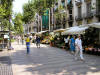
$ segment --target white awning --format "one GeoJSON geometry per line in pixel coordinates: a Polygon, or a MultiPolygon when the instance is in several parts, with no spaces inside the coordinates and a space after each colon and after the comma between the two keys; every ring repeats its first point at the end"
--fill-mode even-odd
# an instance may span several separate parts
{"type": "Polygon", "coordinates": [[[9,36],[8,35],[4,35],[4,38],[9,38],[9,36]]]}
{"type": "Polygon", "coordinates": [[[51,32],[48,34],[53,35],[54,35],[54,32],[51,32]]]}
{"type": "Polygon", "coordinates": [[[66,35],[71,34],[69,35],[78,34],[84,34],[86,29],[88,29],[88,27],[86,26],[74,26],[76,27],[71,27],[62,33],[62,35],[66,35]]]}
{"type": "Polygon", "coordinates": [[[58,30],[54,30],[54,32],[62,32],[66,30],[64,29],[56,29],[58,30]]]}
{"type": "Polygon", "coordinates": [[[94,23],[88,25],[91,27],[100,28],[100,21],[99,23],[94,23]]]}
{"type": "Polygon", "coordinates": [[[44,31],[42,31],[37,33],[37,35],[41,35],[43,33],[47,32],[48,30],[44,31]]]}

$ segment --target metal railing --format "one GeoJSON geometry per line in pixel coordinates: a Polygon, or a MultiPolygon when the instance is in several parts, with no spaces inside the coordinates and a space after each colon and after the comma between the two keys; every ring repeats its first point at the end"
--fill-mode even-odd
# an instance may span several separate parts
{"type": "Polygon", "coordinates": [[[81,5],[82,3],[82,1],[80,0],[79,1],[75,1],[77,6],[81,5]]]}
{"type": "Polygon", "coordinates": [[[81,16],[76,16],[75,19],[76,21],[80,21],[84,18],[81,16]]]}
{"type": "Polygon", "coordinates": [[[93,18],[94,14],[93,12],[88,12],[90,13],[85,13],[82,15],[84,20],[85,19],[93,18]]]}
{"type": "Polygon", "coordinates": [[[73,17],[69,17],[68,19],[69,23],[71,21],[73,21],[73,17]]]}

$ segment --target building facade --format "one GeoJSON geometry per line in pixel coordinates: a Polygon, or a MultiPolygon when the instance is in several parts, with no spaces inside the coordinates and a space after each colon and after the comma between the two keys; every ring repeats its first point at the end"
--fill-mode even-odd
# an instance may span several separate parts
{"type": "Polygon", "coordinates": [[[59,19],[55,18],[55,13],[54,16],[54,20],[55,24],[54,22],[55,26],[54,24],[54,29],[66,28],[78,25],[82,25],[89,24],[93,23],[100,22],[100,0],[58,0],[58,2],[56,2],[54,8],[54,12],[53,13],[57,12],[56,11],[60,13],[58,9],[59,9],[60,5],[64,4],[62,5],[65,7],[63,7],[65,11],[64,14],[65,12],[65,17],[64,15],[62,20],[60,19],[61,17],[59,13],[58,18],[59,19]],[[64,23],[61,23],[62,22],[64,23]]]}
{"type": "Polygon", "coordinates": [[[49,24],[48,26],[44,25],[46,26],[43,25],[46,20],[43,21],[43,17],[39,15],[36,13],[34,21],[32,24],[30,24],[28,28],[29,32],[38,32],[47,30],[51,31],[63,28],[63,29],[75,26],[84,25],[94,23],[100,22],[100,0],[57,0],[59,1],[55,1],[55,3],[53,7],[51,7],[48,13],[49,24]]]}
{"type": "Polygon", "coordinates": [[[100,22],[100,0],[74,0],[73,5],[73,9],[74,21],[74,25],[80,25],[89,24],[93,23],[100,22]]]}

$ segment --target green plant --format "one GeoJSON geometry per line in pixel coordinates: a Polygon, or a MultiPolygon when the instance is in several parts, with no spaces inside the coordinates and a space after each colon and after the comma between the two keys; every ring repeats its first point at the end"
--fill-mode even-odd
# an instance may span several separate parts
{"type": "Polygon", "coordinates": [[[3,40],[3,38],[0,38],[0,40],[3,40]]]}
{"type": "Polygon", "coordinates": [[[11,39],[11,42],[14,42],[15,40],[16,39],[11,39]]]}

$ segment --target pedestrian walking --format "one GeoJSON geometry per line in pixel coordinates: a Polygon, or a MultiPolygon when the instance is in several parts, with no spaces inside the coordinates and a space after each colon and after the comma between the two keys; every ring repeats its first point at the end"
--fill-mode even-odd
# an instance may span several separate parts
{"type": "Polygon", "coordinates": [[[17,39],[19,41],[17,41],[19,45],[20,43],[21,37],[19,35],[17,39]]]}
{"type": "Polygon", "coordinates": [[[21,39],[22,39],[21,42],[22,40],[22,45],[24,45],[24,37],[23,35],[21,39]]]}
{"type": "Polygon", "coordinates": [[[74,54],[75,50],[75,39],[73,35],[70,40],[70,49],[72,54],[74,54]]]}
{"type": "Polygon", "coordinates": [[[64,38],[66,48],[68,49],[69,47],[69,40],[70,36],[64,38]]]}
{"type": "Polygon", "coordinates": [[[80,59],[83,61],[84,60],[83,55],[82,43],[81,36],[79,34],[77,38],[75,41],[75,49],[76,47],[75,52],[75,57],[76,61],[78,58],[78,54],[80,54],[80,59]]]}
{"type": "Polygon", "coordinates": [[[40,48],[40,37],[38,36],[36,36],[36,44],[37,48],[40,48]]]}
{"type": "Polygon", "coordinates": [[[36,36],[37,38],[36,34],[33,39],[34,39],[34,44],[36,44],[36,36]]]}
{"type": "Polygon", "coordinates": [[[30,38],[28,34],[26,38],[26,42],[27,54],[31,53],[30,52],[30,38]]]}

